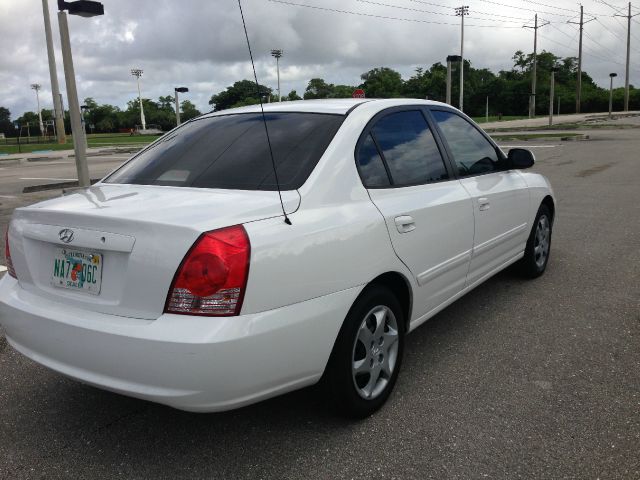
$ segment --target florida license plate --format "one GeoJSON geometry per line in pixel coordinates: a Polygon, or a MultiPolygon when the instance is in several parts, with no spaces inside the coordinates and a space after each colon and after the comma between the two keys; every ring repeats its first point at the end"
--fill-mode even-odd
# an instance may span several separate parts
{"type": "Polygon", "coordinates": [[[57,248],[52,262],[52,269],[51,282],[54,286],[67,289],[85,292],[96,295],[100,294],[103,261],[102,254],[93,252],[63,248],[57,248]]]}

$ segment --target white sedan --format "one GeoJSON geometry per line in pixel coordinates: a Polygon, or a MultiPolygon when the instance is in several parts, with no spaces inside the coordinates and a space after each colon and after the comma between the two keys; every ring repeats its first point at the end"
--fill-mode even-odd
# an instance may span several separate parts
{"type": "Polygon", "coordinates": [[[219,411],[235,408],[322,381],[329,398],[345,413],[362,417],[378,409],[390,395],[400,370],[405,335],[494,274],[517,261],[523,274],[535,278],[546,270],[556,203],[549,182],[541,175],[523,171],[534,164],[532,153],[514,148],[506,154],[465,115],[445,104],[412,99],[338,99],[266,104],[264,120],[259,105],[204,115],[166,134],[94,186],[14,211],[7,235],[7,274],[0,282],[0,320],[12,347],[35,361],[65,375],[105,389],[191,411],[219,411]],[[272,163],[264,122],[273,152],[272,163]]]}

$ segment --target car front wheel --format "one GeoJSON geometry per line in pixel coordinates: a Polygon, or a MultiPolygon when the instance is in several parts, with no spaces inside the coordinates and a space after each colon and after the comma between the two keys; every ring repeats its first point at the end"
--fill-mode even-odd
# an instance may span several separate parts
{"type": "Polygon", "coordinates": [[[405,320],[398,300],[389,290],[380,286],[374,285],[368,287],[355,302],[348,314],[338,337],[327,368],[326,377],[328,392],[334,405],[343,413],[356,418],[362,418],[372,414],[384,404],[394,387],[400,368],[404,344],[404,328],[405,320]]]}
{"type": "Polygon", "coordinates": [[[535,278],[541,276],[544,272],[548,264],[550,252],[552,231],[552,218],[550,210],[547,205],[541,204],[537,213],[536,218],[526,245],[524,256],[520,262],[521,271],[527,278],[535,278]]]}

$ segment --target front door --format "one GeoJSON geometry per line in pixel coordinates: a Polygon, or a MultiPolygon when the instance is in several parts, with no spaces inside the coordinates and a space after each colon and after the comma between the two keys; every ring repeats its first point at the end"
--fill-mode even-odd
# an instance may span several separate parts
{"type": "Polygon", "coordinates": [[[506,161],[491,141],[471,123],[456,112],[435,109],[431,112],[447,145],[458,172],[461,184],[473,199],[473,208],[475,219],[475,229],[472,258],[467,283],[472,285],[523,252],[530,228],[527,217],[530,199],[526,183],[518,171],[508,169],[506,161]]]}
{"type": "Polygon", "coordinates": [[[474,222],[471,196],[446,166],[437,143],[421,108],[393,109],[378,116],[363,134],[357,152],[358,166],[362,180],[372,200],[384,217],[395,252],[412,273],[419,287],[414,296],[414,312],[416,317],[432,311],[464,288],[472,250],[474,222]]]}

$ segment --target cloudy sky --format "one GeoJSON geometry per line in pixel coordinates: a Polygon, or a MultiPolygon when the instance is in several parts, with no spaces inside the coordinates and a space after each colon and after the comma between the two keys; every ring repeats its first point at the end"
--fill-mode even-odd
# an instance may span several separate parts
{"type": "MultiPolygon", "coordinates": [[[[143,68],[142,90],[144,97],[151,98],[172,94],[174,86],[187,86],[191,91],[183,97],[194,102],[201,111],[209,111],[208,98],[238,80],[252,77],[237,0],[103,0],[105,16],[94,18],[69,17],[71,38],[80,99],[92,96],[97,102],[123,106],[136,95],[135,79],[130,75],[130,68],[143,68]]],[[[388,66],[398,69],[406,79],[417,66],[428,66],[460,51],[460,26],[450,0],[242,0],[260,82],[274,88],[276,84],[275,60],[268,55],[271,48],[282,48],[281,77],[283,95],[293,89],[301,94],[310,78],[320,76],[332,83],[358,84],[360,73],[377,66],[388,66]]],[[[465,20],[465,56],[476,66],[496,70],[512,68],[512,54],[519,49],[528,52],[533,50],[533,30],[521,28],[525,24],[532,25],[534,13],[538,12],[540,23],[552,22],[539,30],[538,48],[563,56],[578,55],[578,26],[566,22],[579,20],[579,3],[569,0],[467,0],[471,12],[465,20]]],[[[0,0],[0,28],[3,50],[0,56],[0,105],[10,109],[14,118],[27,110],[36,111],[35,96],[29,85],[36,82],[42,84],[41,103],[43,108],[51,108],[52,103],[43,24],[42,0],[0,0]]],[[[597,18],[585,25],[583,68],[601,85],[608,86],[608,72],[617,72],[623,84],[626,41],[626,19],[612,16],[618,11],[626,14],[622,0],[584,0],[585,19],[597,18]]],[[[632,21],[631,84],[640,84],[640,19],[640,15],[632,21]]],[[[49,0],[60,85],[65,94],[55,0],[49,0]]],[[[631,12],[640,14],[640,1],[636,0],[631,12]]]]}

